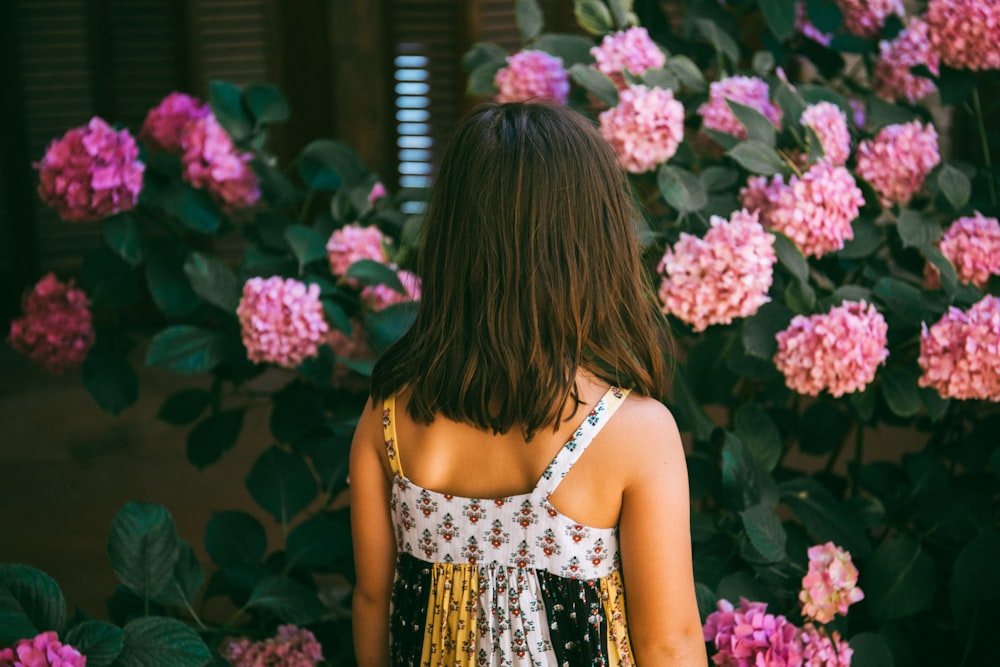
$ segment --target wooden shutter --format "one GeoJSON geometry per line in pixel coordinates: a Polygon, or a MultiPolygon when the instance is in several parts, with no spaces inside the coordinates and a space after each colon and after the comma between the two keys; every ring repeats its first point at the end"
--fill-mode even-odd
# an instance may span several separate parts
{"type": "MultiPolygon", "coordinates": [[[[206,91],[208,82],[214,79],[221,79],[239,85],[272,79],[273,70],[271,66],[272,36],[269,26],[273,23],[271,4],[269,0],[194,0],[191,4],[192,9],[191,26],[194,51],[197,55],[198,82],[200,91],[206,91]]],[[[300,0],[277,0],[296,2],[300,0]]]]}

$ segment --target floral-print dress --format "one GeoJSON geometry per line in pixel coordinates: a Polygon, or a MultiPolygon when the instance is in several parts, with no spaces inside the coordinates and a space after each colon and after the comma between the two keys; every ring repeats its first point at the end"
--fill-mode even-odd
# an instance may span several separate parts
{"type": "Polygon", "coordinates": [[[499,498],[467,498],[439,493],[414,484],[404,474],[394,425],[395,397],[384,401],[383,424],[387,451],[394,478],[391,496],[391,509],[398,550],[390,620],[391,662],[395,667],[484,666],[576,667],[633,665],[625,614],[625,596],[620,568],[617,528],[596,528],[581,524],[560,513],[548,499],[629,392],[611,387],[569,440],[559,451],[530,493],[499,498]]]}

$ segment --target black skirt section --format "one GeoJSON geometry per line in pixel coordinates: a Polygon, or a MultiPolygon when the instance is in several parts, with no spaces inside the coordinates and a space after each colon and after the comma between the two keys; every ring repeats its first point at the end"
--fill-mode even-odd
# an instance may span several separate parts
{"type": "Polygon", "coordinates": [[[607,628],[598,580],[567,579],[539,569],[536,573],[545,605],[545,610],[550,632],[550,638],[559,664],[571,667],[583,666],[608,667],[607,628]]]}
{"type": "Polygon", "coordinates": [[[390,660],[393,667],[419,667],[421,659],[425,631],[424,624],[426,619],[432,573],[431,565],[408,554],[401,554],[398,559],[397,572],[392,594],[393,611],[390,620],[390,660]]]}

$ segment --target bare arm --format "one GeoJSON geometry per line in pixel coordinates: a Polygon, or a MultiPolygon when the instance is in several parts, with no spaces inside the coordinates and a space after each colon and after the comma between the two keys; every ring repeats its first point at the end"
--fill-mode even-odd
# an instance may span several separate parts
{"type": "Polygon", "coordinates": [[[389,667],[389,634],[388,630],[390,598],[396,558],[396,549],[389,506],[390,484],[383,462],[385,456],[378,408],[369,404],[361,418],[352,443],[350,458],[350,499],[353,545],[357,579],[353,595],[353,639],[359,667],[389,667]]]}

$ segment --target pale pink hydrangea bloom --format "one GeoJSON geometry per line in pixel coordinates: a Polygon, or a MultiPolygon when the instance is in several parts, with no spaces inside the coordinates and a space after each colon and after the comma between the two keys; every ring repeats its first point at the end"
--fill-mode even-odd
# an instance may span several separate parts
{"type": "Polygon", "coordinates": [[[802,589],[799,594],[803,615],[820,623],[829,623],[837,613],[846,615],[849,606],[863,599],[864,595],[861,589],[857,587],[858,572],[852,561],[850,554],[831,542],[825,544],[812,546],[808,550],[809,565],[808,572],[802,579],[802,589]]]}
{"type": "Polygon", "coordinates": [[[143,185],[144,164],[138,159],[139,151],[137,143],[127,130],[116,131],[102,119],[95,116],[84,126],[71,129],[62,137],[51,142],[41,160],[32,165],[39,171],[38,194],[44,203],[54,208],[62,220],[72,222],[93,222],[134,208],[143,185]]]}
{"type": "Polygon", "coordinates": [[[1000,68],[1000,4],[994,0],[930,0],[925,16],[929,29],[929,38],[934,51],[946,65],[958,69],[982,70],[1000,68]]]}
{"type": "Polygon", "coordinates": [[[691,324],[695,331],[702,331],[713,324],[728,324],[735,318],[749,317],[770,300],[767,294],[773,280],[773,266],[776,261],[773,236],[767,232],[759,222],[757,212],[749,213],[745,209],[733,213],[729,221],[716,215],[710,219],[711,227],[702,239],[684,232],[673,248],[668,248],[657,269],[664,274],[659,293],[664,310],[691,324]]]}
{"type": "Polygon", "coordinates": [[[361,299],[372,311],[379,311],[391,305],[411,301],[418,301],[421,295],[419,278],[415,275],[408,271],[400,270],[397,274],[406,292],[401,293],[383,284],[365,287],[361,293],[361,299]]]}
{"type": "Polygon", "coordinates": [[[824,151],[824,160],[834,165],[844,165],[850,156],[851,140],[845,113],[835,104],[826,101],[808,106],[801,115],[800,122],[803,126],[810,127],[816,134],[824,151]]]}
{"type": "Polygon", "coordinates": [[[191,121],[206,117],[212,113],[208,105],[196,98],[180,92],[173,92],[163,99],[160,104],[149,111],[138,136],[152,149],[173,153],[183,153],[182,140],[186,125],[191,121]]]}
{"type": "Polygon", "coordinates": [[[309,630],[291,625],[279,626],[276,637],[258,641],[252,641],[247,638],[229,639],[221,648],[221,655],[234,667],[314,667],[323,660],[322,648],[314,636],[309,630]]]}
{"type": "Polygon", "coordinates": [[[802,643],[802,667],[850,667],[853,654],[853,650],[847,642],[843,641],[837,631],[828,634],[825,628],[816,626],[811,623],[805,623],[800,636],[802,643]]]}
{"type": "Polygon", "coordinates": [[[334,231],[328,241],[326,247],[331,273],[336,276],[343,276],[352,264],[362,259],[368,259],[385,264],[388,260],[383,244],[388,240],[376,226],[364,227],[356,223],[352,223],[334,231]]]}
{"type": "Polygon", "coordinates": [[[275,276],[266,279],[258,277],[252,278],[245,283],[242,296],[237,309],[243,341],[250,361],[257,363],[265,362],[288,368],[297,368],[305,359],[317,356],[319,346],[328,330],[319,296],[320,288],[315,284],[308,285],[291,278],[286,279],[275,276]]]}
{"type": "Polygon", "coordinates": [[[672,157],[683,139],[684,109],[682,104],[674,98],[672,90],[636,85],[621,91],[619,105],[603,112],[599,116],[601,134],[614,150],[623,168],[632,173],[643,173],[651,170],[672,157]]]}
{"type": "Polygon", "coordinates": [[[973,216],[956,219],[945,231],[940,242],[940,250],[955,267],[960,281],[972,283],[978,287],[985,288],[991,275],[1000,275],[1000,223],[997,218],[986,217],[976,210],[973,216]]]}
{"type": "Polygon", "coordinates": [[[894,14],[901,17],[905,16],[905,10],[902,0],[835,0],[842,12],[844,29],[854,35],[867,38],[872,38],[878,35],[889,15],[894,14]]]}
{"type": "Polygon", "coordinates": [[[751,602],[741,597],[739,607],[735,608],[730,602],[724,599],[718,601],[717,610],[709,615],[703,628],[703,635],[706,642],[711,642],[716,650],[711,659],[715,665],[722,667],[798,667],[802,660],[799,630],[782,615],[766,614],[767,603],[751,602]]]}
{"type": "Polygon", "coordinates": [[[85,667],[87,660],[77,649],[68,644],[64,644],[59,641],[57,633],[50,631],[41,633],[30,639],[21,639],[12,647],[0,649],[0,667],[85,667]]]}
{"type": "Polygon", "coordinates": [[[32,361],[51,373],[59,373],[78,366],[84,362],[95,340],[89,300],[84,291],[74,287],[73,282],[62,283],[50,272],[41,279],[22,301],[24,315],[12,322],[9,342],[15,350],[29,357],[32,361]]]}
{"type": "Polygon", "coordinates": [[[766,82],[756,77],[744,76],[732,76],[710,83],[709,100],[698,108],[697,113],[702,117],[704,128],[732,135],[742,139],[747,139],[746,129],[733,113],[726,100],[732,101],[755,109],[760,112],[780,129],[782,114],[780,107],[769,100],[769,88],[766,82]]]}
{"type": "Polygon", "coordinates": [[[787,387],[801,394],[817,396],[824,390],[837,397],[863,389],[874,379],[877,369],[888,358],[887,339],[888,326],[884,318],[875,308],[864,302],[845,302],[826,313],[808,316],[796,315],[786,329],[776,334],[778,346],[774,361],[779,371],[784,374],[787,387]]]}
{"type": "Polygon", "coordinates": [[[940,161],[936,129],[932,124],[925,125],[915,120],[908,123],[889,125],[881,129],[874,139],[862,141],[857,148],[856,173],[873,185],[884,207],[894,204],[906,205],[912,197],[922,187],[927,175],[940,161]]]}
{"type": "Polygon", "coordinates": [[[649,36],[647,30],[642,27],[632,27],[625,31],[610,33],[604,36],[600,46],[593,47],[589,50],[595,59],[595,68],[609,76],[620,90],[626,87],[623,72],[627,71],[633,74],[642,75],[649,69],[658,69],[663,67],[666,61],[666,57],[649,36]]]}
{"type": "Polygon", "coordinates": [[[918,362],[923,372],[918,381],[919,387],[933,387],[943,398],[970,399],[982,399],[996,402],[1000,401],[1000,298],[987,295],[965,312],[953,307],[936,323],[929,328],[923,323],[918,362]]]}
{"type": "Polygon", "coordinates": [[[238,151],[229,136],[213,114],[194,119],[186,125],[181,139],[183,172],[183,177],[195,187],[207,191],[229,211],[251,207],[259,198],[258,179],[248,164],[254,156],[250,153],[238,151]]]}
{"type": "Polygon", "coordinates": [[[928,33],[928,24],[921,19],[915,18],[909,22],[908,26],[891,41],[883,40],[879,42],[879,54],[873,72],[873,88],[880,97],[890,101],[905,100],[912,104],[936,91],[936,85],[931,79],[913,74],[911,68],[918,65],[926,65],[932,74],[938,76],[940,60],[937,55],[932,51],[928,33]]]}
{"type": "Polygon", "coordinates": [[[507,65],[496,73],[494,82],[498,89],[496,101],[501,103],[510,102],[540,102],[545,101],[566,104],[570,87],[568,74],[564,68],[562,59],[542,51],[534,50],[525,50],[507,57],[507,65]]]}

